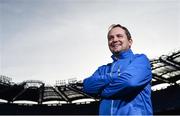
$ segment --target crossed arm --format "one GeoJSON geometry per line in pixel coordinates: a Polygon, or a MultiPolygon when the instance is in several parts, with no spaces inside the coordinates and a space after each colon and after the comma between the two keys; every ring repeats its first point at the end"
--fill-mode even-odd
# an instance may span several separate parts
{"type": "Polygon", "coordinates": [[[141,55],[134,59],[132,63],[128,65],[126,69],[119,75],[115,75],[111,76],[109,74],[105,73],[104,74],[101,72],[105,70],[105,66],[103,66],[97,69],[94,74],[90,77],[85,79],[83,82],[83,88],[86,93],[93,94],[97,94],[101,96],[102,97],[108,98],[114,96],[125,96],[136,90],[143,87],[148,84],[151,80],[151,69],[150,64],[148,59],[145,55],[141,55]]]}

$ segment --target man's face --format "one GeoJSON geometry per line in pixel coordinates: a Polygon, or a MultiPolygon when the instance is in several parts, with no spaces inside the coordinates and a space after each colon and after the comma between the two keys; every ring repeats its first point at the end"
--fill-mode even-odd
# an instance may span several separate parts
{"type": "Polygon", "coordinates": [[[114,54],[118,54],[122,51],[128,50],[132,44],[132,40],[130,39],[129,41],[126,35],[124,30],[123,29],[119,27],[116,27],[114,28],[109,32],[108,39],[108,43],[110,51],[114,54]]]}

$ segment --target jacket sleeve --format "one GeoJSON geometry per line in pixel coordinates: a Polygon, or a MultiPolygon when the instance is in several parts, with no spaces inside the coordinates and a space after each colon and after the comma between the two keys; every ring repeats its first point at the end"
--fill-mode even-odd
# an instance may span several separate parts
{"type": "Polygon", "coordinates": [[[90,77],[83,80],[83,90],[85,93],[97,95],[101,93],[104,87],[108,85],[110,81],[109,80],[109,75],[104,73],[104,74],[102,73],[106,71],[105,70],[106,66],[105,65],[100,67],[99,67],[91,77],[90,75],[90,77]]]}
{"type": "Polygon", "coordinates": [[[107,87],[104,88],[101,94],[101,97],[110,98],[115,96],[117,97],[121,97],[125,96],[130,95],[145,87],[146,85],[150,83],[152,78],[151,69],[150,63],[148,59],[145,55],[139,55],[129,64],[125,70],[118,75],[112,77],[111,76],[112,80],[107,87]]]}

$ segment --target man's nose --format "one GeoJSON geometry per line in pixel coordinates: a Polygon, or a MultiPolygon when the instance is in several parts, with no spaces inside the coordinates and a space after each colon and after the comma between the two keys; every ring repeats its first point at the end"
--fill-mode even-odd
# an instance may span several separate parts
{"type": "Polygon", "coordinates": [[[117,36],[116,38],[115,36],[113,39],[113,42],[117,42],[118,40],[117,36]]]}

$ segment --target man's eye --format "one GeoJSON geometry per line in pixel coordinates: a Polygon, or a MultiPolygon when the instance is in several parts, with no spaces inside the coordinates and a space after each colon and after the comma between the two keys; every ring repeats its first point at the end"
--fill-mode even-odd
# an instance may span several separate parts
{"type": "Polygon", "coordinates": [[[113,38],[111,35],[108,39],[108,40],[112,40],[113,38]]]}
{"type": "Polygon", "coordinates": [[[123,37],[123,35],[117,35],[118,39],[119,38],[123,37]]]}

